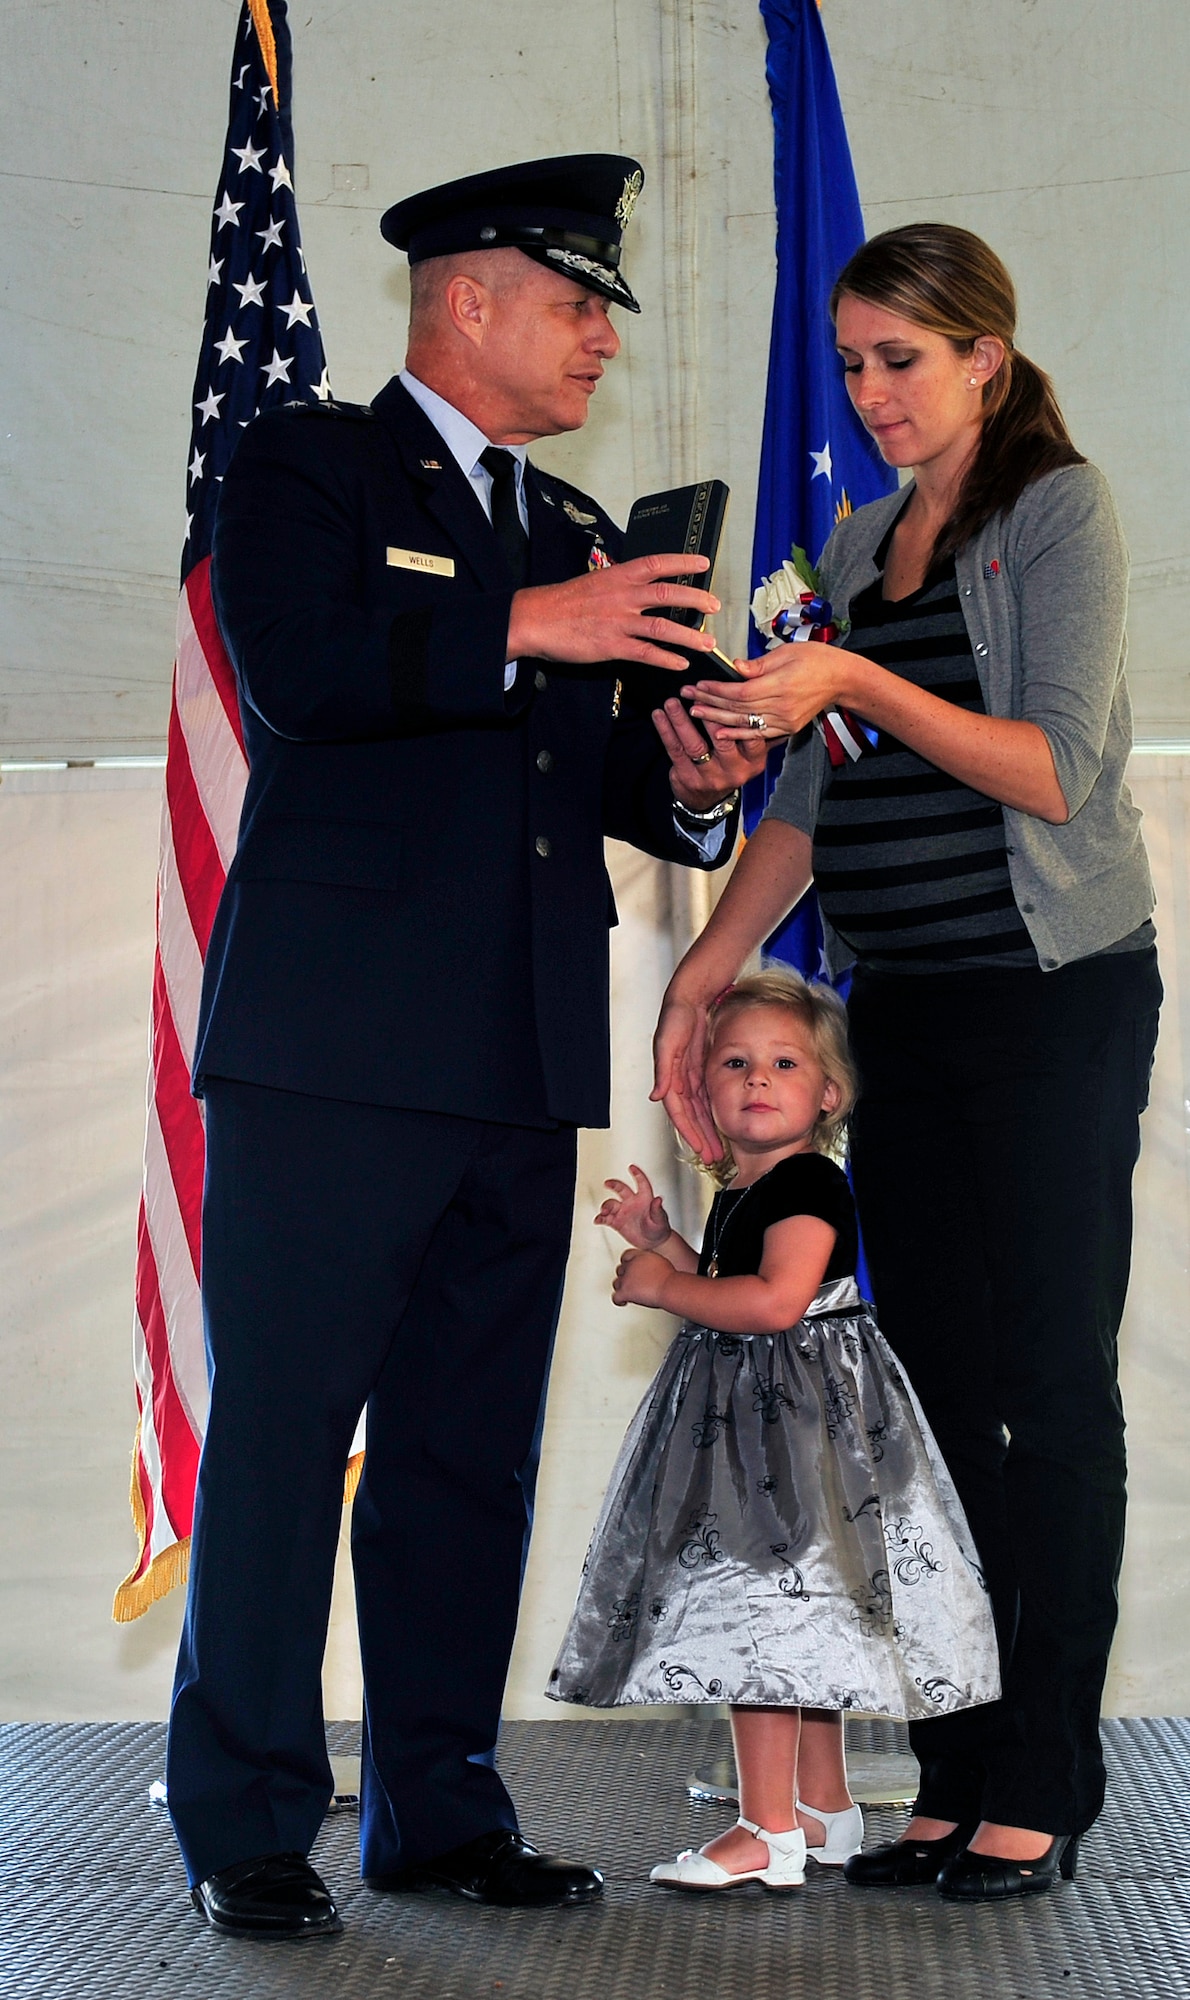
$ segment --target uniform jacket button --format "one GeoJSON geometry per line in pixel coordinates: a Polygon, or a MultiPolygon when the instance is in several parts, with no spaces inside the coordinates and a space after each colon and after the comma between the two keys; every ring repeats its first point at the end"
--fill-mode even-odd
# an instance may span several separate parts
{"type": "Polygon", "coordinates": [[[980,657],[988,655],[988,647],[986,643],[980,642],[975,649],[976,652],[980,657]]]}
{"type": "Polygon", "coordinates": [[[534,843],[537,854],[543,858],[549,858],[552,852],[552,845],[550,839],[543,835],[538,835],[534,843]]]}
{"type": "Polygon", "coordinates": [[[551,753],[546,749],[541,749],[536,755],[536,764],[539,771],[547,774],[552,768],[554,760],[551,753]]]}
{"type": "Polygon", "coordinates": [[[535,671],[534,678],[534,685],[537,691],[543,691],[547,686],[547,677],[544,671],[540,668],[535,671]]]}

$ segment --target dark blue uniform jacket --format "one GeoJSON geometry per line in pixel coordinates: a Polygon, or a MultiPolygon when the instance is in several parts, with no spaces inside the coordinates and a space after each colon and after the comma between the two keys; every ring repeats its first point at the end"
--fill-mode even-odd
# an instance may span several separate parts
{"type": "MultiPolygon", "coordinates": [[[[427,417],[394,379],[370,407],[270,411],[249,426],[225,478],[215,532],[212,577],[218,619],[237,674],[250,767],[239,841],[209,944],[195,1063],[195,1089],[211,1074],[339,1099],[526,1124],[606,1125],[609,1105],[608,930],[616,915],[602,850],[605,833],[665,860],[704,865],[673,825],[668,759],[646,714],[612,715],[614,674],[608,666],[568,668],[521,660],[512,690],[503,690],[512,577],[476,494],[427,417]],[[393,565],[391,550],[449,559],[453,576],[393,565]]],[[[527,468],[532,584],[548,584],[586,572],[597,537],[615,559],[621,532],[594,503],[561,480],[527,468]]]]}

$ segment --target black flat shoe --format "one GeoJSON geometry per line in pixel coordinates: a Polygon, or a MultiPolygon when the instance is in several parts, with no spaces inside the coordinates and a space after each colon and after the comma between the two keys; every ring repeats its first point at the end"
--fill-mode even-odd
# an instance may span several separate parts
{"type": "Polygon", "coordinates": [[[497,1829],[440,1856],[394,1874],[364,1877],[365,1886],[375,1891],[391,1893],[440,1888],[473,1901],[509,1907],[567,1907],[588,1903],[602,1895],[603,1876],[596,1870],[540,1853],[513,1830],[497,1829]]]}
{"type": "Polygon", "coordinates": [[[975,1823],[957,1826],[952,1833],[931,1841],[901,1839],[852,1856],[845,1863],[843,1873],[851,1885],[887,1888],[917,1887],[935,1884],[942,1869],[965,1849],[975,1830],[975,1823]]]}
{"type": "Polygon", "coordinates": [[[1066,1880],[1075,1879],[1079,1836],[1058,1835],[1054,1837],[1043,1854],[1035,1860],[1021,1861],[963,1851],[948,1861],[938,1878],[937,1889],[942,1896],[952,1900],[1000,1900],[1017,1895],[1048,1892],[1059,1875],[1066,1880]]]}
{"type": "Polygon", "coordinates": [[[336,1935],[343,1927],[329,1890],[303,1855],[285,1852],[238,1863],[211,1875],[190,1892],[193,1905],[213,1928],[226,1934],[264,1939],[298,1940],[336,1935]]]}

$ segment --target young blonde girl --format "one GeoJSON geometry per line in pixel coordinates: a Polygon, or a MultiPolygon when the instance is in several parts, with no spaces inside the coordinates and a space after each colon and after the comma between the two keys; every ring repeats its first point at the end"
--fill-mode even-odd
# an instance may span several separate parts
{"type": "Polygon", "coordinates": [[[915,1398],[856,1288],[857,1233],[849,1186],[835,1159],[856,1090],[842,1006],[830,989],[773,969],[737,983],[717,1002],[710,1029],[704,1082],[726,1152],[700,1255],[675,1231],[643,1171],[632,1167],[634,1186],[618,1181],[596,1219],[628,1240],[612,1292],[617,1303],[660,1307],[684,1321],[627,1435],[593,1539],[577,1604],[548,1688],[556,1699],[594,1705],[729,1702],[740,1785],[741,1820],[718,1840],[652,1870],[658,1885],[712,1891],[755,1880],[772,1889],[799,1886],[807,1857],[840,1866],[862,1843],[862,1819],[847,1790],[841,1727],[843,1711],[929,1717],[995,1699],[999,1689],[992,1618],[963,1514],[915,1398]]]}

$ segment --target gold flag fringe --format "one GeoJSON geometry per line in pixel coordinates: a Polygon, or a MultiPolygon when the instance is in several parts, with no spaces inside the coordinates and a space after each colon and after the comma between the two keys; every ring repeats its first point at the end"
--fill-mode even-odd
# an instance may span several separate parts
{"type": "Polygon", "coordinates": [[[276,48],[272,23],[267,0],[248,0],[249,8],[272,89],[274,106],[278,107],[278,81],[276,48]]]}
{"type": "Polygon", "coordinates": [[[147,1611],[153,1603],[164,1597],[177,1586],[186,1584],[189,1571],[190,1536],[171,1545],[156,1556],[143,1574],[138,1575],[135,1570],[119,1585],[114,1598],[112,1616],[115,1622],[124,1623],[133,1622],[147,1611]]]}
{"type": "MultiPolygon", "coordinates": [[[[112,1615],[114,1623],[133,1622],[147,1611],[151,1605],[188,1580],[191,1537],[186,1536],[160,1552],[140,1574],[145,1548],[147,1526],[138,1475],[138,1465],[141,1425],[138,1419],[132,1457],[130,1504],[138,1540],[138,1559],[131,1572],[119,1585],[114,1596],[112,1615]]],[[[354,1499],[362,1473],[364,1452],[350,1456],[345,1472],[343,1504],[350,1505],[354,1499]]]]}
{"type": "Polygon", "coordinates": [[[187,1580],[189,1569],[190,1537],[185,1537],[161,1551],[141,1574],[147,1538],[147,1525],[138,1472],[142,1425],[138,1416],[131,1461],[130,1505],[138,1543],[137,1561],[129,1575],[119,1584],[114,1597],[112,1615],[114,1622],[132,1622],[139,1617],[156,1601],[187,1580]]]}

